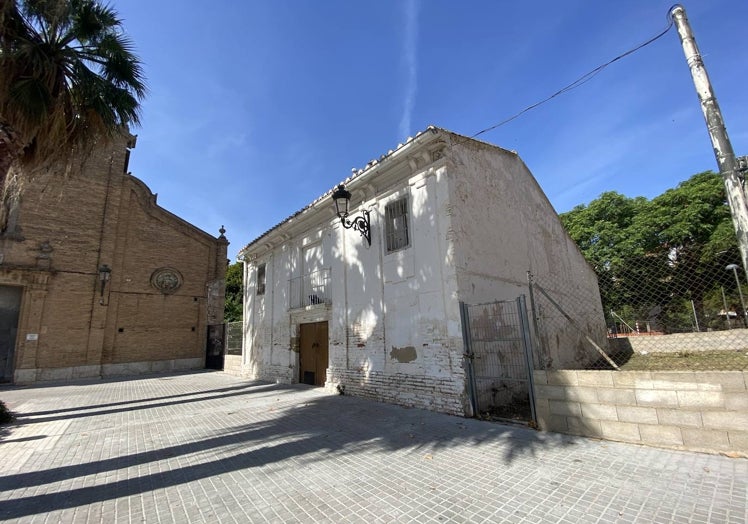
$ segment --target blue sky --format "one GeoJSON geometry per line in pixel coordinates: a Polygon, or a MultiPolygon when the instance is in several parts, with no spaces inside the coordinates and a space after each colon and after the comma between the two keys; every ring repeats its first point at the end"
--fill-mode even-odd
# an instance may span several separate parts
{"type": "MultiPolygon", "coordinates": [[[[148,184],[162,206],[214,235],[225,224],[232,260],[240,248],[332,187],[357,169],[431,124],[470,136],[549,96],[587,72],[652,37],[666,27],[670,1],[655,0],[511,2],[503,0],[379,0],[371,3],[346,0],[199,1],[191,0],[113,0],[144,64],[150,92],[143,104],[142,127],[132,130],[139,136],[129,170],[148,184]]],[[[698,172],[717,167],[683,51],[674,28],[657,42],[611,65],[588,82],[479,138],[519,153],[559,213],[613,189],[627,195],[653,197],[698,172]]],[[[748,4],[745,0],[690,0],[684,4],[720,104],[736,155],[748,155],[748,40],[745,36],[748,4]]]]}

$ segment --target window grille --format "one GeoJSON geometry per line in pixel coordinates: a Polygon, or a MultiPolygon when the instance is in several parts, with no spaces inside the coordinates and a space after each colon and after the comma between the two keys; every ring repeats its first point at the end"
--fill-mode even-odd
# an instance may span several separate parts
{"type": "Polygon", "coordinates": [[[408,247],[409,243],[408,216],[408,198],[401,198],[385,206],[385,225],[386,247],[387,253],[408,247]]]}
{"type": "Polygon", "coordinates": [[[322,304],[331,305],[331,289],[330,268],[324,268],[320,270],[290,279],[289,300],[289,309],[293,309],[322,304]]]}
{"type": "Polygon", "coordinates": [[[266,273],[266,264],[262,264],[257,267],[257,278],[256,295],[265,295],[266,273]]]}

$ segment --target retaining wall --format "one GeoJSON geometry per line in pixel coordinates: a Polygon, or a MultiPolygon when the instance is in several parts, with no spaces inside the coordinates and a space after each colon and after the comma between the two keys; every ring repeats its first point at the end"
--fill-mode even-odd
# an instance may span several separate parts
{"type": "Polygon", "coordinates": [[[224,366],[223,371],[228,374],[236,376],[241,376],[242,366],[242,355],[234,355],[224,354],[224,366]]]}
{"type": "Polygon", "coordinates": [[[748,456],[748,372],[738,371],[712,372],[642,372],[610,371],[536,371],[534,375],[537,414],[539,427],[545,430],[613,440],[696,451],[721,452],[748,456]]]}
{"type": "Polygon", "coordinates": [[[617,350],[630,350],[636,353],[648,352],[653,353],[696,352],[705,351],[726,351],[743,350],[748,347],[748,328],[719,331],[678,333],[665,335],[653,335],[623,336],[608,339],[610,345],[617,350]]]}

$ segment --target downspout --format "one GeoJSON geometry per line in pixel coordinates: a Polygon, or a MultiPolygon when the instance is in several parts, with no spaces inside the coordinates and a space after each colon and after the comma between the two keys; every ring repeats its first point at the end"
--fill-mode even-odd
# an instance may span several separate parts
{"type": "MultiPolygon", "coordinates": [[[[89,329],[86,352],[88,362],[91,349],[91,331],[93,328],[93,320],[96,301],[96,291],[98,280],[98,268],[101,267],[102,255],[102,246],[105,234],[105,228],[108,212],[111,186],[112,168],[114,159],[112,154],[109,159],[109,165],[107,175],[106,189],[99,234],[94,283],[92,291],[91,307],[89,313],[89,329]]],[[[104,337],[102,337],[99,359],[99,365],[103,364],[102,360],[104,352],[103,351],[104,337]]],[[[109,305],[108,298],[105,305],[103,294],[99,301],[100,306],[109,305]]],[[[104,321],[106,319],[108,308],[104,312],[104,321]]],[[[105,321],[102,330],[107,326],[105,321]]],[[[112,283],[110,279],[110,292],[112,283]]]]}

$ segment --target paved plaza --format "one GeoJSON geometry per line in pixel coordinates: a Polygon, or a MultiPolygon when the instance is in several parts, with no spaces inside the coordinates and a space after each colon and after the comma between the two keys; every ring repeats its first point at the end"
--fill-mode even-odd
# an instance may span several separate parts
{"type": "Polygon", "coordinates": [[[320,389],[244,380],[217,372],[197,372],[29,387],[2,387],[0,397],[19,417],[14,425],[0,427],[0,520],[15,522],[406,522],[657,522],[747,522],[748,460],[599,441],[450,416],[325,393],[320,389]]]}

